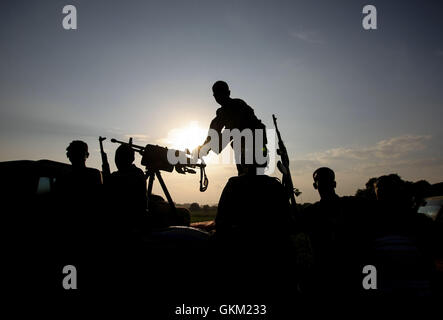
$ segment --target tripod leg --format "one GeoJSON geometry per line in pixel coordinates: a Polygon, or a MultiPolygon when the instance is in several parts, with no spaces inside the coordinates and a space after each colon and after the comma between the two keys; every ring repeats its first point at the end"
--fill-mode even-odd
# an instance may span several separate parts
{"type": "Polygon", "coordinates": [[[173,210],[175,210],[175,206],[167,188],[161,175],[159,171],[158,171],[155,173],[160,183],[164,193],[167,198],[168,202],[173,210]]]}
{"type": "Polygon", "coordinates": [[[149,179],[148,184],[147,196],[148,200],[148,208],[150,207],[151,199],[153,184],[153,183],[155,179],[155,175],[154,173],[150,173],[148,179],[149,179]]]}

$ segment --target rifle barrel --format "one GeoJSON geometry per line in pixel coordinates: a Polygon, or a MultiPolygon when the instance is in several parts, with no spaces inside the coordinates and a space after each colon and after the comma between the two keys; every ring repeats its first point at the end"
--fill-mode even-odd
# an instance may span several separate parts
{"type": "Polygon", "coordinates": [[[145,149],[146,148],[138,145],[134,145],[134,144],[121,141],[118,140],[114,138],[112,138],[111,141],[113,143],[118,143],[120,144],[129,146],[134,149],[138,151],[144,151],[145,149]]]}

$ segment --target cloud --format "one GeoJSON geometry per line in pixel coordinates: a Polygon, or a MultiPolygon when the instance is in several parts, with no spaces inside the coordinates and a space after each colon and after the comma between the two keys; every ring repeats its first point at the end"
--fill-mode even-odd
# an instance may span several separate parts
{"type": "Polygon", "coordinates": [[[86,121],[79,123],[66,118],[61,118],[56,121],[43,116],[39,114],[35,115],[31,114],[22,115],[13,113],[2,113],[0,116],[0,132],[3,135],[19,136],[52,135],[68,137],[73,139],[77,137],[97,137],[101,135],[113,134],[113,131],[110,130],[92,122],[86,121]]]}
{"type": "Polygon", "coordinates": [[[369,163],[361,167],[367,173],[380,171],[381,168],[385,169],[386,168],[395,168],[398,172],[398,170],[407,171],[421,169],[431,170],[439,168],[440,173],[443,166],[443,159],[439,158],[431,157],[430,158],[412,159],[399,159],[395,161],[391,162],[375,163],[369,163]]]}
{"type": "Polygon", "coordinates": [[[443,168],[443,159],[439,157],[432,157],[423,155],[431,136],[427,135],[405,135],[382,140],[371,146],[353,147],[354,148],[339,147],[319,152],[306,154],[303,158],[295,159],[291,161],[293,173],[300,175],[310,172],[321,166],[327,166],[332,168],[336,171],[361,176],[370,176],[392,172],[401,172],[410,176],[419,176],[426,173],[427,177],[441,178],[440,168],[443,168]]]}
{"type": "Polygon", "coordinates": [[[318,160],[308,159],[296,159],[291,161],[290,160],[291,166],[291,172],[297,174],[301,174],[307,172],[311,172],[317,168],[323,166],[325,164],[318,160]]]}
{"type": "Polygon", "coordinates": [[[384,158],[397,158],[406,154],[410,152],[415,151],[422,150],[426,148],[426,142],[432,137],[428,135],[420,136],[406,135],[378,142],[374,150],[377,157],[384,158]]]}
{"type": "Polygon", "coordinates": [[[148,143],[149,141],[150,136],[143,134],[139,134],[136,133],[132,134],[127,134],[124,136],[128,139],[132,137],[134,141],[143,142],[148,143]]]}
{"type": "Polygon", "coordinates": [[[432,183],[443,181],[443,158],[439,156],[433,156],[429,154],[431,135],[403,135],[382,140],[368,146],[350,147],[338,147],[314,153],[310,153],[295,159],[291,159],[291,169],[296,187],[301,189],[303,193],[303,201],[315,201],[319,198],[312,186],[312,174],[315,169],[324,166],[332,168],[336,173],[338,184],[338,193],[342,195],[353,195],[358,188],[362,188],[369,178],[391,173],[397,173],[406,180],[415,181],[424,179],[432,183]]]}
{"type": "Polygon", "coordinates": [[[374,146],[351,148],[342,148],[344,147],[335,148],[321,152],[308,154],[307,157],[308,160],[316,160],[322,163],[338,160],[377,160],[394,159],[402,157],[410,153],[425,149],[426,147],[426,142],[432,137],[428,135],[402,135],[404,136],[395,137],[377,142],[374,146]]]}
{"type": "Polygon", "coordinates": [[[290,36],[298,40],[309,43],[314,44],[320,44],[324,43],[324,41],[318,34],[318,32],[314,31],[293,31],[289,32],[290,36]]]}

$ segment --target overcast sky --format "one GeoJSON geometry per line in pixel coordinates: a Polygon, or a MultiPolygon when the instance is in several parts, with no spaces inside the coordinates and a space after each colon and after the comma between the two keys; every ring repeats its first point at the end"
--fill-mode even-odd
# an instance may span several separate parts
{"type": "MultiPolygon", "coordinates": [[[[371,1],[378,11],[378,29],[367,31],[362,28],[362,8],[368,1],[261,1],[257,0],[213,1],[209,0],[153,1],[1,1],[0,8],[0,161],[22,159],[49,159],[66,162],[65,149],[71,140],[82,139],[90,145],[90,166],[100,168],[100,158],[97,139],[99,135],[124,139],[134,135],[134,142],[140,144],[164,142],[171,130],[185,126],[195,120],[202,128],[207,128],[218,106],[213,99],[211,89],[213,82],[222,78],[230,84],[232,96],[244,99],[268,127],[272,127],[271,115],[275,112],[291,158],[294,183],[302,191],[301,202],[315,201],[319,199],[312,187],[312,173],[318,166],[328,166],[336,171],[339,195],[354,194],[370,177],[395,172],[410,180],[426,179],[431,182],[443,181],[443,34],[442,3],[435,1],[371,1]],[[78,30],[64,30],[62,8],[68,4],[76,5],[78,30]]],[[[198,192],[198,176],[163,175],[176,202],[216,203],[228,178],[236,173],[235,166],[222,167],[214,164],[208,168],[210,183],[207,193],[198,192]]],[[[108,142],[104,145],[112,161],[115,146],[108,142]]]]}

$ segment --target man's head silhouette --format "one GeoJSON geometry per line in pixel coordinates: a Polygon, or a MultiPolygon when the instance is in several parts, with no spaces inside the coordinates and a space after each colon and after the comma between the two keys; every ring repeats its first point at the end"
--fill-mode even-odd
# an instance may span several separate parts
{"type": "Polygon", "coordinates": [[[67,156],[71,163],[74,167],[85,167],[86,165],[86,159],[88,158],[89,154],[88,150],[88,146],[85,142],[78,140],[73,140],[69,145],[66,150],[67,152],[67,156]]]}
{"type": "Polygon", "coordinates": [[[382,176],[377,179],[374,184],[374,190],[378,201],[389,202],[395,202],[401,200],[405,192],[404,187],[405,185],[403,180],[399,176],[395,174],[388,175],[382,176]]]}
{"type": "Polygon", "coordinates": [[[333,170],[329,168],[325,167],[321,167],[316,170],[313,174],[314,183],[313,184],[314,188],[319,192],[321,199],[329,199],[335,196],[335,190],[336,185],[335,178],[335,174],[333,170]]]}
{"type": "Polygon", "coordinates": [[[131,166],[131,165],[135,159],[135,155],[133,149],[126,145],[120,145],[117,149],[115,155],[115,162],[118,169],[119,170],[123,170],[131,166]]]}
{"type": "Polygon", "coordinates": [[[227,83],[223,81],[216,81],[212,87],[213,93],[213,95],[217,103],[221,105],[225,104],[230,98],[230,92],[229,87],[227,83]]]}

